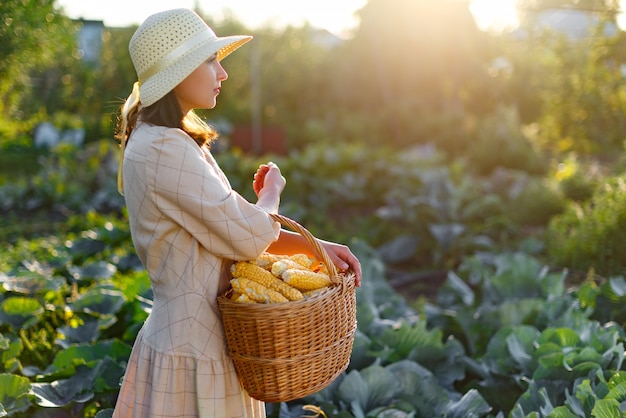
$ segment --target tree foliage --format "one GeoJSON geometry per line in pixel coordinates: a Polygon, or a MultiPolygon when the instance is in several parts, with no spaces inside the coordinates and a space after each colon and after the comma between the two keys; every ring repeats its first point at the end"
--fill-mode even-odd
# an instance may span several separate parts
{"type": "Polygon", "coordinates": [[[17,1],[4,1],[0,3],[0,61],[0,115],[7,118],[23,115],[22,106],[28,106],[28,96],[34,84],[43,79],[37,77],[45,69],[53,65],[65,55],[61,62],[66,63],[71,60],[72,54],[74,27],[69,20],[55,7],[54,0],[21,0],[17,1]]]}
{"type": "MultiPolygon", "coordinates": [[[[424,142],[437,134],[437,125],[429,127],[428,117],[437,114],[453,114],[458,111],[483,112],[493,106],[494,102],[484,88],[488,80],[483,66],[491,51],[488,37],[477,28],[466,3],[449,1],[401,0],[384,1],[371,0],[359,12],[361,23],[353,39],[333,51],[329,58],[328,68],[333,77],[329,79],[332,94],[324,104],[327,111],[342,114],[361,114],[362,118],[356,121],[365,125],[364,133],[375,131],[398,145],[424,142]],[[415,123],[417,119],[425,123],[415,123]]],[[[372,140],[376,141],[380,137],[373,135],[372,140]]]]}

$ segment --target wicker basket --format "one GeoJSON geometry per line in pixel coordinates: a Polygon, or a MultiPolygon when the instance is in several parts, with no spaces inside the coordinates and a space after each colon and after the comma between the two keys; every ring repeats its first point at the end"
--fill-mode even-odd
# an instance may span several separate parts
{"type": "Polygon", "coordinates": [[[350,359],[356,328],[355,274],[338,274],[328,255],[313,236],[299,224],[281,215],[272,215],[277,221],[305,237],[313,246],[328,269],[333,285],[316,296],[302,300],[273,304],[245,304],[234,302],[228,298],[230,291],[218,297],[217,301],[222,317],[229,353],[232,358],[241,384],[252,397],[265,402],[283,402],[304,397],[325,388],[347,368],[350,359]]]}

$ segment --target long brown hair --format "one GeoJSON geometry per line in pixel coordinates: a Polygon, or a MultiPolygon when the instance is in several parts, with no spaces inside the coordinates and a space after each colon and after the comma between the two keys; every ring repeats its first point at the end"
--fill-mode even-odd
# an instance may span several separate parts
{"type": "Polygon", "coordinates": [[[210,145],[218,136],[216,131],[204,121],[192,110],[186,115],[183,114],[177,99],[173,91],[170,92],[153,104],[149,106],[136,108],[128,117],[128,121],[125,133],[121,132],[122,126],[121,120],[118,120],[117,127],[118,131],[116,137],[120,142],[124,138],[128,139],[131,133],[136,126],[138,120],[154,125],[181,129],[194,139],[197,144],[201,147],[210,147],[210,145]]]}

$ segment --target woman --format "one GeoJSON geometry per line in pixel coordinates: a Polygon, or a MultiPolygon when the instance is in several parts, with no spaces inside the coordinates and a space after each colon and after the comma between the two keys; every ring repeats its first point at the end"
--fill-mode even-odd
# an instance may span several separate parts
{"type": "MultiPolygon", "coordinates": [[[[312,247],[298,234],[281,229],[269,214],[277,212],[285,180],[274,163],[262,164],[254,175],[253,187],[258,199],[256,203],[249,202],[233,190],[210,152],[209,146],[217,134],[194,114],[193,108],[214,108],[223,82],[228,76],[221,64],[222,59],[249,40],[250,36],[217,37],[201,18],[189,9],[174,9],[152,15],[139,27],[130,42],[129,51],[138,76],[132,93],[123,105],[118,132],[121,143],[120,170],[118,174],[118,186],[126,201],[133,242],[139,257],[149,273],[154,295],[153,309],[137,337],[126,371],[113,417],[265,417],[264,403],[250,397],[240,386],[231,360],[228,356],[216,299],[229,285],[229,267],[233,260],[254,259],[267,250],[277,253],[298,252],[311,253],[312,247]]],[[[359,262],[346,246],[324,241],[323,246],[340,270],[353,269],[359,286],[361,274],[359,262]]]]}

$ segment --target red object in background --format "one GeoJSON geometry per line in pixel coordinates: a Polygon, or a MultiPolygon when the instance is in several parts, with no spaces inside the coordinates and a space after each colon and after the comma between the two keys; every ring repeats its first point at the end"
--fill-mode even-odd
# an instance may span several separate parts
{"type": "Polygon", "coordinates": [[[231,135],[231,146],[241,148],[244,152],[258,155],[263,154],[287,155],[286,144],[286,135],[284,129],[280,127],[261,127],[258,138],[254,138],[254,132],[252,126],[235,126],[231,135]]]}

